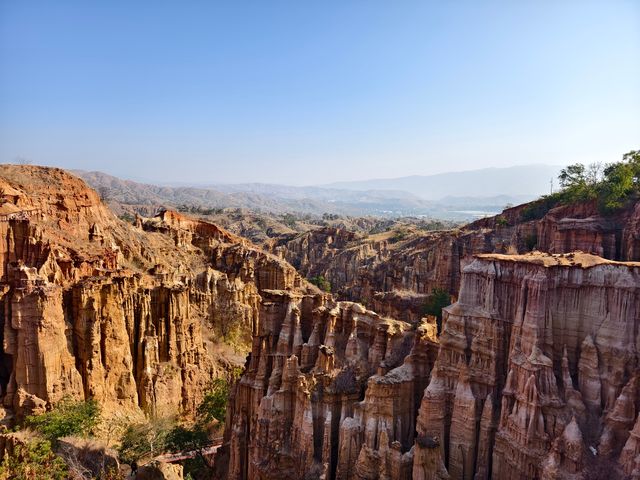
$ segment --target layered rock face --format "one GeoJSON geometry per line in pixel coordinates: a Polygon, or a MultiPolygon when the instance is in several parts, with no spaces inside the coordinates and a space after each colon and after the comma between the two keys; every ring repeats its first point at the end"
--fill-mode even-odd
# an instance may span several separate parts
{"type": "Polygon", "coordinates": [[[640,264],[611,262],[588,254],[553,255],[536,253],[527,255],[479,255],[463,270],[459,300],[445,310],[444,332],[436,339],[434,323],[425,321],[414,331],[408,323],[385,319],[355,304],[275,291],[260,307],[259,325],[245,375],[238,384],[228,416],[225,450],[220,477],[232,479],[311,478],[342,479],[577,479],[604,470],[611,476],[640,473],[640,419],[640,381],[638,375],[638,346],[640,264]]]}
{"type": "Polygon", "coordinates": [[[631,261],[640,260],[640,203],[610,217],[602,217],[594,202],[554,208],[537,220],[525,221],[528,204],[505,210],[500,216],[479,220],[455,231],[431,232],[394,243],[386,239],[357,239],[353,233],[340,229],[326,228],[284,240],[273,246],[272,250],[295,266],[306,277],[322,275],[329,280],[336,295],[342,299],[364,302],[371,308],[383,314],[407,321],[415,321],[421,318],[425,301],[434,288],[445,289],[455,296],[459,291],[462,270],[474,254],[487,253],[523,253],[535,249],[551,253],[586,252],[614,260],[631,261]]]}
{"type": "MultiPolygon", "coordinates": [[[[635,437],[630,434],[637,417],[639,404],[637,334],[640,317],[639,305],[640,265],[612,263],[591,255],[580,254],[561,256],[536,254],[527,256],[482,255],[465,269],[458,302],[447,308],[444,331],[440,338],[440,351],[421,405],[417,429],[419,436],[438,439],[441,472],[446,468],[451,478],[477,479],[492,478],[532,479],[537,478],[571,478],[588,470],[590,464],[619,458],[622,468],[631,472],[635,456],[635,437]],[[593,447],[599,456],[594,459],[587,447],[593,447]],[[620,456],[623,449],[634,453],[620,456]]],[[[417,444],[414,454],[413,479],[444,478],[435,474],[423,448],[417,444]]]]}
{"type": "Polygon", "coordinates": [[[348,302],[334,302],[326,296],[302,296],[281,291],[273,291],[265,296],[261,306],[259,323],[245,373],[236,388],[228,415],[225,447],[217,462],[221,477],[232,479],[318,478],[320,474],[327,478],[405,478],[412,467],[410,451],[415,434],[415,423],[420,399],[436,354],[435,323],[425,323],[416,329],[407,323],[383,318],[359,305],[348,302]]]}
{"type": "Polygon", "coordinates": [[[20,415],[66,397],[96,398],[106,411],[191,413],[211,379],[233,364],[241,363],[249,348],[263,290],[273,288],[303,292],[316,290],[302,281],[293,267],[214,225],[193,220],[173,212],[162,212],[153,219],[138,219],[137,228],[118,220],[83,182],[61,170],[36,167],[1,166],[0,171],[0,287],[2,346],[0,377],[0,396],[5,407],[20,415]]]}

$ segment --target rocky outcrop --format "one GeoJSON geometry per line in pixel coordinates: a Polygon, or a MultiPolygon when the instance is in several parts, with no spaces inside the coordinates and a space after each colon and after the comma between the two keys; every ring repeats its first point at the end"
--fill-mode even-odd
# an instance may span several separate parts
{"type": "Polygon", "coordinates": [[[412,463],[411,448],[415,434],[415,421],[421,396],[437,351],[435,321],[426,322],[416,329],[407,323],[384,318],[358,304],[347,302],[334,302],[324,296],[303,296],[281,291],[271,291],[265,297],[261,306],[259,323],[245,373],[236,388],[229,413],[224,447],[217,463],[224,466],[219,476],[231,479],[312,478],[316,475],[345,479],[410,478],[412,463]]]}
{"type": "Polygon", "coordinates": [[[638,340],[640,264],[615,262],[583,253],[560,255],[535,253],[526,255],[480,254],[464,268],[458,301],[445,309],[444,332],[437,339],[434,322],[423,321],[415,332],[408,323],[386,319],[356,304],[274,291],[262,304],[252,352],[228,414],[228,426],[220,464],[229,466],[220,476],[228,479],[315,478],[338,479],[575,479],[607,470],[610,478],[639,471],[640,453],[637,431],[640,400],[637,344],[638,340]]]}
{"type": "Polygon", "coordinates": [[[183,480],[183,469],[182,465],[158,462],[150,465],[146,465],[140,468],[135,476],[136,480],[183,480]]]}
{"type": "Polygon", "coordinates": [[[0,370],[0,395],[3,405],[19,415],[50,405],[66,396],[98,399],[105,412],[119,411],[156,413],[192,412],[211,378],[233,365],[241,363],[250,346],[263,290],[272,288],[304,292],[316,289],[302,281],[293,267],[219,227],[165,210],[152,219],[138,219],[136,228],[117,219],[83,182],[59,169],[7,165],[0,167],[0,324],[2,332],[2,360],[0,370]]]}
{"type": "Polygon", "coordinates": [[[556,207],[546,212],[534,202],[505,210],[501,215],[476,221],[460,229],[410,235],[405,240],[377,234],[363,239],[344,229],[326,228],[283,239],[270,247],[272,251],[291,263],[306,277],[322,275],[331,283],[333,292],[338,298],[362,302],[374,310],[386,315],[407,321],[418,321],[422,316],[425,302],[434,288],[446,289],[454,297],[459,291],[462,270],[475,254],[488,253],[524,253],[534,249],[551,253],[564,253],[579,251],[595,254],[611,260],[633,261],[640,260],[640,203],[605,218],[599,211],[595,202],[556,207]]]}
{"type": "MultiPolygon", "coordinates": [[[[603,458],[617,458],[628,439],[636,416],[638,403],[637,368],[638,287],[640,280],[640,265],[608,262],[598,257],[581,254],[558,256],[533,254],[526,256],[482,255],[465,269],[458,302],[446,309],[444,332],[440,338],[441,348],[422,402],[417,430],[420,435],[441,438],[440,456],[451,478],[570,478],[586,469],[590,446],[603,458]]],[[[417,459],[413,472],[425,469],[417,459]]]]}

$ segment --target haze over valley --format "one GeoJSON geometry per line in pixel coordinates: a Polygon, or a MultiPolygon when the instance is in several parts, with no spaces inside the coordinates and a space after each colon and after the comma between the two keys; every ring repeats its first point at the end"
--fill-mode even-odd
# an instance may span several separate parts
{"type": "Polygon", "coordinates": [[[197,207],[202,209],[243,208],[260,213],[328,214],[389,217],[416,216],[455,221],[466,221],[499,213],[505,206],[518,204],[535,199],[552,188],[561,167],[534,165],[505,168],[496,168],[427,176],[420,176],[303,187],[259,183],[195,185],[151,185],[120,179],[101,172],[74,171],[82,178],[113,201],[128,205],[187,207],[197,207]],[[451,192],[465,192],[460,197],[451,192]]]}
{"type": "Polygon", "coordinates": [[[0,325],[0,480],[640,480],[640,4],[630,1],[477,2],[389,1],[157,2],[5,0],[0,3],[0,325]]]}

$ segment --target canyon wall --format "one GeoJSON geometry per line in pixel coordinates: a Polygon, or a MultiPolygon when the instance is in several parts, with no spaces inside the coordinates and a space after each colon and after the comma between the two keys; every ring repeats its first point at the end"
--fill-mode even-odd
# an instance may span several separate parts
{"type": "Polygon", "coordinates": [[[236,387],[228,414],[224,448],[217,461],[221,477],[232,479],[313,478],[323,475],[327,478],[376,478],[387,474],[394,478],[399,471],[411,471],[411,456],[407,453],[412,446],[419,403],[437,352],[435,321],[423,323],[416,328],[408,323],[381,317],[358,304],[347,302],[335,302],[322,295],[299,295],[281,291],[266,292],[260,311],[258,328],[244,375],[236,387]]]}
{"type": "Polygon", "coordinates": [[[526,255],[479,255],[463,269],[458,301],[446,309],[443,334],[436,338],[433,320],[413,324],[386,319],[355,304],[275,291],[260,309],[259,326],[245,374],[237,386],[228,417],[224,448],[219,477],[233,479],[312,478],[339,479],[541,479],[597,478],[593,473],[605,471],[610,479],[640,473],[635,464],[640,461],[640,395],[638,375],[638,329],[640,322],[640,264],[618,263],[583,253],[560,255],[535,253],[526,255]]]}
{"type": "Polygon", "coordinates": [[[640,479],[640,380],[638,373],[640,264],[605,259],[635,260],[640,253],[640,207],[604,219],[589,205],[555,208],[537,220],[522,222],[522,206],[505,211],[501,217],[484,219],[458,231],[436,232],[396,241],[357,238],[339,228],[302,235],[268,253],[217,226],[167,210],[129,225],[115,217],[81,181],[59,169],[0,165],[0,394],[5,420],[47,408],[65,397],[98,399],[106,413],[192,413],[210,379],[245,361],[245,371],[234,390],[227,416],[225,438],[216,463],[217,477],[233,479],[317,478],[355,480],[394,479],[589,479],[604,471],[611,479],[627,475],[640,479]],[[458,300],[444,311],[444,331],[437,337],[435,317],[422,318],[422,305],[433,287],[447,288],[458,300]],[[364,300],[366,305],[337,300],[306,282],[285,259],[295,262],[305,276],[326,275],[342,298],[364,300]],[[533,242],[550,253],[514,254],[531,249],[533,242]],[[560,252],[579,248],[599,255],[560,252]]]}
{"type": "Polygon", "coordinates": [[[213,225],[166,211],[151,219],[138,218],[136,227],[118,220],[102,203],[95,192],[78,179],[61,170],[38,167],[5,165],[0,168],[0,319],[1,340],[0,395],[7,416],[39,410],[66,397],[98,399],[105,412],[192,413],[211,379],[242,363],[250,346],[263,289],[317,291],[303,281],[290,265],[213,225]]]}
{"type": "Polygon", "coordinates": [[[412,234],[405,239],[381,238],[378,234],[363,239],[344,229],[324,228],[293,237],[286,237],[270,246],[271,250],[295,266],[302,275],[308,278],[318,275],[324,276],[332,284],[332,292],[340,299],[364,302],[375,311],[406,321],[416,321],[422,316],[425,302],[434,288],[444,289],[454,296],[458,294],[462,270],[474,254],[487,253],[525,253],[533,249],[551,253],[563,253],[581,251],[614,260],[629,261],[640,260],[640,202],[612,215],[603,217],[594,202],[553,208],[536,219],[526,220],[532,216],[527,214],[534,204],[525,204],[505,210],[501,215],[479,220],[456,230],[412,234]]]}

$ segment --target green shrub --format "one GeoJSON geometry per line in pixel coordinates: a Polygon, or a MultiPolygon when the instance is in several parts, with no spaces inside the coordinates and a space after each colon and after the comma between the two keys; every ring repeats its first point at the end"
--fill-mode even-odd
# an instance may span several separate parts
{"type": "Polygon", "coordinates": [[[508,220],[504,216],[500,215],[497,217],[496,218],[496,225],[500,227],[509,225],[508,224],[508,220]]]}
{"type": "Polygon", "coordinates": [[[72,435],[79,435],[86,436],[94,429],[99,419],[100,413],[100,408],[97,402],[93,399],[85,401],[75,401],[66,397],[50,411],[39,415],[30,415],[25,420],[25,425],[32,428],[40,433],[49,440],[54,441],[59,438],[72,435]]]}
{"type": "Polygon", "coordinates": [[[404,240],[408,238],[409,234],[409,232],[405,229],[400,229],[396,230],[393,234],[389,239],[390,244],[391,243],[397,243],[404,240]]]}
{"type": "Polygon", "coordinates": [[[135,217],[129,213],[127,211],[119,216],[119,219],[127,223],[133,223],[135,219],[135,217]]]}
{"type": "Polygon", "coordinates": [[[451,304],[451,297],[448,291],[437,287],[432,289],[432,292],[424,307],[424,313],[428,315],[432,315],[436,317],[437,321],[437,331],[440,335],[442,328],[442,309],[451,304]]]}
{"type": "Polygon", "coordinates": [[[331,284],[324,276],[320,275],[317,276],[309,278],[309,282],[315,285],[322,290],[326,292],[330,292],[331,290],[331,284]]]}
{"type": "Polygon", "coordinates": [[[201,402],[198,406],[196,410],[197,417],[195,421],[203,426],[215,420],[220,424],[224,424],[225,420],[227,407],[233,383],[239,378],[242,373],[242,369],[234,369],[227,378],[222,377],[212,380],[201,402]]]}
{"type": "Polygon", "coordinates": [[[578,163],[568,166],[561,170],[559,177],[561,191],[545,196],[527,206],[521,213],[521,219],[525,221],[542,218],[550,209],[559,204],[570,204],[588,201],[597,201],[598,208],[603,213],[611,213],[626,206],[640,195],[640,150],[625,153],[621,162],[613,162],[603,167],[599,164],[586,165],[578,163]]]}
{"type": "Polygon", "coordinates": [[[196,452],[195,457],[182,462],[185,474],[194,479],[200,479],[211,478],[211,466],[204,455],[203,451],[209,444],[209,426],[213,421],[217,422],[219,428],[224,424],[232,383],[241,375],[241,370],[237,369],[230,373],[229,378],[217,378],[212,381],[196,411],[196,420],[190,427],[179,425],[169,431],[165,438],[166,447],[173,452],[188,451],[196,452]]]}
{"type": "Polygon", "coordinates": [[[203,451],[209,443],[209,436],[206,430],[202,424],[196,423],[193,427],[177,426],[168,433],[166,439],[166,445],[169,450],[173,452],[180,452],[187,451],[196,453],[195,457],[182,461],[184,474],[194,479],[207,478],[211,478],[210,471],[211,469],[209,463],[204,455],[203,451]]]}
{"type": "Polygon", "coordinates": [[[538,220],[542,218],[553,208],[561,202],[561,196],[557,193],[550,195],[544,196],[530,203],[521,210],[520,217],[522,221],[538,220]]]}
{"type": "Polygon", "coordinates": [[[155,455],[165,451],[167,447],[166,441],[173,424],[170,419],[152,419],[145,423],[132,424],[128,426],[120,439],[120,445],[118,449],[121,459],[125,462],[129,464],[142,458],[155,455]]]}
{"type": "Polygon", "coordinates": [[[51,444],[48,440],[36,440],[24,445],[18,445],[13,451],[12,455],[6,455],[0,465],[0,480],[63,480],[68,478],[68,470],[64,461],[52,451],[51,444]]]}
{"type": "Polygon", "coordinates": [[[293,214],[287,213],[282,216],[282,223],[283,223],[287,226],[292,229],[295,229],[296,225],[296,218],[293,214]]]}

